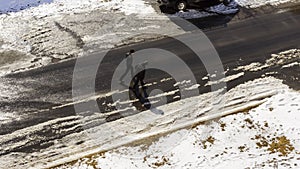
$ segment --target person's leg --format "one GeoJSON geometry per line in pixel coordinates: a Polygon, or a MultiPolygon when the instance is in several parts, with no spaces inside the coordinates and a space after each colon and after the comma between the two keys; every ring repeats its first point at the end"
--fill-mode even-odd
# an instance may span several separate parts
{"type": "Polygon", "coordinates": [[[137,77],[134,77],[133,82],[133,89],[132,89],[136,97],[140,100],[141,94],[140,96],[139,88],[139,84],[138,86],[139,81],[137,77]]]}
{"type": "Polygon", "coordinates": [[[145,82],[142,80],[140,80],[141,85],[143,93],[145,99],[148,99],[147,88],[145,85],[145,82]]]}
{"type": "Polygon", "coordinates": [[[144,79],[139,79],[139,83],[140,82],[142,86],[141,87],[142,92],[140,92],[144,95],[142,96],[141,94],[141,102],[144,108],[149,109],[151,108],[151,106],[150,102],[148,98],[148,93],[147,95],[146,87],[144,86],[145,84],[143,80],[144,79]]]}
{"type": "Polygon", "coordinates": [[[146,71],[144,69],[141,73],[140,71],[140,80],[143,87],[145,87],[145,81],[144,83],[145,75],[146,71]]]}
{"type": "Polygon", "coordinates": [[[142,88],[144,95],[145,98],[148,99],[148,95],[146,91],[147,89],[148,88],[144,85],[147,83],[144,82],[145,76],[145,70],[141,72],[140,81],[140,82],[142,86],[142,88]]]}
{"type": "Polygon", "coordinates": [[[144,88],[145,87],[138,85],[142,83],[140,78],[137,78],[137,83],[135,84],[137,84],[135,88],[137,92],[137,96],[141,104],[144,105],[145,108],[145,103],[148,103],[149,102],[147,93],[146,92],[144,89],[144,88]]]}

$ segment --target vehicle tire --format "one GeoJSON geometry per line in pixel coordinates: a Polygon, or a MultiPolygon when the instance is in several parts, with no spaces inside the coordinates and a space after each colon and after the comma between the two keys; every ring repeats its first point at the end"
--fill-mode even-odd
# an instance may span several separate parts
{"type": "Polygon", "coordinates": [[[176,5],[175,7],[177,11],[185,11],[187,8],[187,2],[183,0],[179,0],[176,4],[176,5]]]}
{"type": "Polygon", "coordinates": [[[226,6],[228,6],[231,2],[231,0],[223,0],[223,4],[226,6]]]}

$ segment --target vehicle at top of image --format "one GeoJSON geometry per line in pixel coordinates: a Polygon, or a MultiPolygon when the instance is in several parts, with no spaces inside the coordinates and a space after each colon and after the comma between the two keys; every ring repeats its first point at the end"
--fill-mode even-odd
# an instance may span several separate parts
{"type": "Polygon", "coordinates": [[[224,5],[228,5],[231,1],[232,0],[158,0],[159,3],[163,6],[165,6],[169,8],[172,8],[178,11],[184,11],[188,8],[204,8],[216,5],[223,3],[224,5]]]}

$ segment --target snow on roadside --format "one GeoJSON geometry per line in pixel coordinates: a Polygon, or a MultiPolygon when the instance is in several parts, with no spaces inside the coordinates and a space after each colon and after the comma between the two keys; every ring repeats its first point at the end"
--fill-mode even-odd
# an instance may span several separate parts
{"type": "Polygon", "coordinates": [[[71,166],[60,167],[62,168],[78,168],[82,169],[91,167],[102,168],[165,168],[212,168],[216,169],[221,168],[254,168],[299,168],[300,164],[300,126],[298,122],[300,119],[300,97],[299,92],[288,89],[281,89],[279,93],[270,98],[263,104],[256,108],[233,115],[228,116],[202,124],[190,130],[183,129],[163,137],[156,141],[144,145],[123,147],[80,160],[71,166]],[[169,152],[161,153],[159,152],[174,143],[174,140],[181,140],[182,136],[186,137],[182,141],[172,147],[169,152]]]}
{"type": "Polygon", "coordinates": [[[21,10],[23,10],[27,8],[37,6],[41,4],[48,3],[52,2],[54,0],[26,0],[18,1],[4,0],[0,0],[0,5],[1,3],[0,10],[0,14],[5,13],[13,12],[17,12],[21,10]]]}
{"type": "Polygon", "coordinates": [[[241,6],[251,8],[256,8],[261,6],[268,5],[276,6],[284,3],[292,2],[296,2],[299,0],[236,0],[237,3],[241,6]]]}
{"type": "Polygon", "coordinates": [[[220,83],[221,82],[229,82],[239,78],[243,76],[244,76],[244,72],[241,72],[233,75],[227,76],[224,78],[217,81],[213,81],[212,83],[212,81],[208,81],[206,85],[205,83],[205,86],[209,86],[220,83]]]}
{"type": "Polygon", "coordinates": [[[71,13],[84,12],[88,10],[94,10],[99,8],[108,10],[112,9],[115,10],[119,10],[123,12],[127,15],[132,14],[143,14],[154,13],[154,9],[150,6],[145,6],[144,1],[140,0],[128,0],[124,1],[120,0],[88,0],[90,1],[82,0],[43,0],[41,1],[33,0],[17,1],[5,0],[1,0],[0,3],[1,4],[0,11],[2,13],[11,13],[8,15],[13,15],[18,16],[22,15],[39,16],[44,16],[66,14],[71,13]]]}
{"type": "MultiPolygon", "coordinates": [[[[110,9],[119,10],[123,12],[128,15],[131,14],[145,14],[154,13],[154,9],[150,6],[145,6],[143,0],[128,0],[124,1],[120,0],[91,0],[87,1],[83,0],[38,0],[26,0],[18,1],[4,0],[0,0],[0,13],[9,13],[12,15],[20,15],[19,13],[36,16],[41,15],[45,16],[48,15],[55,15],[63,13],[67,13],[80,12],[86,11],[87,9],[92,10],[105,7],[106,9],[110,9]],[[10,13],[12,12],[19,12],[17,13],[10,13]]],[[[224,14],[228,14],[236,12],[236,6],[239,5],[244,7],[248,7],[255,8],[260,6],[269,5],[273,5],[275,6],[283,3],[292,2],[297,2],[297,0],[242,0],[232,0],[232,2],[227,6],[221,4],[213,7],[208,8],[207,10],[213,12],[219,12],[224,14]]]]}
{"type": "Polygon", "coordinates": [[[86,50],[95,49],[99,50],[114,47],[114,45],[122,45],[126,39],[146,32],[150,34],[139,38],[138,40],[144,38],[156,38],[151,34],[162,33],[171,33],[178,34],[183,31],[177,29],[177,26],[169,21],[166,16],[158,15],[152,7],[141,0],[114,0],[110,1],[94,0],[87,1],[83,0],[55,0],[50,3],[41,3],[38,7],[35,0],[22,2],[5,0],[4,3],[10,4],[0,7],[0,11],[7,11],[8,7],[16,10],[20,7],[19,3],[24,4],[28,2],[29,6],[23,10],[0,15],[0,54],[2,58],[0,60],[0,74],[4,74],[17,71],[23,71],[32,68],[40,67],[55,62],[79,56],[83,54],[86,50]],[[27,57],[16,59],[14,63],[1,64],[1,60],[10,60],[4,54],[8,52],[26,53],[23,55],[27,57]],[[32,8],[29,5],[34,4],[32,8]],[[89,13],[89,17],[85,16],[89,13]]]}
{"type": "MultiPolygon", "coordinates": [[[[21,71],[46,65],[81,55],[85,49],[105,49],[120,45],[127,44],[126,40],[138,35],[148,34],[137,38],[139,40],[155,38],[157,34],[171,34],[171,36],[184,33],[178,26],[171,22],[167,17],[198,18],[221,14],[230,14],[238,12],[238,5],[244,6],[248,6],[250,1],[237,0],[232,2],[227,7],[222,4],[208,8],[204,11],[192,10],[188,12],[180,12],[176,14],[167,16],[156,13],[152,6],[148,4],[143,0],[87,0],[44,0],[40,1],[34,0],[15,1],[5,0],[1,0],[0,11],[5,14],[0,15],[0,53],[4,50],[10,49],[14,52],[32,53],[24,60],[16,60],[13,65],[4,65],[15,71],[21,71]],[[85,17],[87,13],[90,17],[85,17]]],[[[250,2],[256,6],[268,4],[275,5],[286,2],[288,0],[273,0],[265,1],[258,0],[250,2]]],[[[11,71],[2,69],[0,74],[7,73],[11,71]]]]}
{"type": "Polygon", "coordinates": [[[170,17],[180,17],[186,19],[200,18],[222,14],[226,15],[227,14],[234,14],[238,12],[239,11],[238,7],[238,3],[237,3],[234,1],[233,1],[227,6],[226,6],[223,4],[221,4],[207,8],[204,10],[189,9],[186,11],[185,12],[181,11],[173,15],[170,15],[170,17]]]}
{"type": "MultiPolygon", "coordinates": [[[[100,0],[89,0],[91,1],[79,0],[74,1],[72,0],[56,0],[51,3],[42,4],[36,7],[32,7],[21,11],[7,14],[0,15],[0,26],[1,30],[0,35],[0,40],[6,42],[23,43],[26,47],[26,42],[22,42],[22,37],[31,29],[39,26],[44,24],[44,22],[53,22],[53,20],[58,20],[65,15],[83,12],[90,12],[94,10],[101,10],[104,15],[110,13],[124,13],[125,15],[136,14],[143,16],[144,15],[151,15],[156,14],[154,10],[150,5],[146,5],[143,0],[128,0],[124,1],[120,0],[114,0],[105,2],[100,0]],[[42,18],[46,17],[46,21],[42,18]],[[39,23],[35,23],[37,19],[39,23]],[[34,23],[30,23],[31,20],[34,23]]],[[[5,0],[4,2],[10,1],[11,8],[17,8],[20,1],[14,2],[16,1],[5,0]]],[[[26,51],[30,50],[30,45],[27,49],[26,51]]],[[[4,11],[6,6],[2,6],[4,11]]],[[[29,1],[27,5],[30,5],[29,1]]],[[[1,5],[0,11],[2,7],[1,5]]]]}
{"type": "MultiPolygon", "coordinates": [[[[216,92],[208,93],[171,103],[157,108],[158,111],[165,112],[159,115],[155,110],[146,111],[124,118],[99,125],[90,125],[96,122],[100,122],[106,119],[107,115],[97,113],[90,116],[82,117],[78,116],[72,117],[78,120],[67,120],[60,118],[35,125],[7,134],[0,138],[0,144],[5,143],[5,149],[1,152],[15,152],[15,148],[26,146],[30,141],[32,145],[42,142],[46,144],[50,141],[39,134],[50,126],[64,128],[63,133],[74,127],[81,126],[91,126],[81,132],[68,135],[60,139],[55,141],[55,144],[34,153],[10,153],[6,155],[0,156],[0,162],[1,166],[21,166],[27,168],[48,168],[71,161],[76,160],[82,157],[109,149],[113,149],[119,145],[125,145],[141,139],[149,138],[160,133],[179,131],[184,131],[179,133],[180,139],[175,136],[168,143],[166,147],[158,147],[153,149],[154,152],[148,151],[142,153],[147,153],[159,155],[163,152],[168,153],[174,147],[188,137],[185,137],[193,130],[180,130],[205,121],[221,117],[225,114],[236,113],[261,104],[266,101],[264,99],[284,90],[288,90],[287,86],[282,84],[282,81],[271,77],[259,79],[242,84],[229,91],[222,97],[216,92]],[[220,102],[224,102],[225,106],[221,111],[214,111],[219,108],[220,102]],[[32,138],[40,138],[36,140],[32,140],[32,138]],[[77,142],[83,142],[79,146],[77,142]],[[58,123],[61,121],[65,123],[58,123]]],[[[132,155],[128,154],[127,157],[131,158],[132,155]]],[[[118,112],[110,112],[113,114],[118,112]]],[[[134,158],[137,155],[133,154],[134,158]]],[[[137,156],[142,158],[144,156],[137,156]]]]}
{"type": "Polygon", "coordinates": [[[240,70],[247,71],[258,71],[277,65],[282,67],[280,68],[285,68],[295,66],[299,66],[298,62],[300,58],[300,49],[292,49],[285,51],[281,52],[278,54],[272,54],[270,59],[266,60],[265,64],[256,62],[248,65],[246,65],[240,66],[234,69],[236,71],[240,70]]]}
{"type": "Polygon", "coordinates": [[[170,17],[174,16],[183,18],[188,19],[200,18],[217,15],[221,14],[223,15],[234,14],[238,12],[239,10],[239,6],[247,8],[256,8],[267,5],[276,6],[277,6],[284,3],[293,2],[297,2],[297,0],[232,0],[230,4],[226,6],[223,4],[221,4],[207,8],[204,10],[189,9],[185,12],[181,11],[173,15],[170,15],[170,17]]]}

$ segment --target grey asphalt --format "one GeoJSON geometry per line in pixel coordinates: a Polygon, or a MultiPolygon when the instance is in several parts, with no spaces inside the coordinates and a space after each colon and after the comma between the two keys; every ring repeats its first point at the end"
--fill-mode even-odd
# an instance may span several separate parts
{"type": "MultiPolygon", "coordinates": [[[[247,65],[253,62],[259,62],[263,63],[269,58],[271,54],[294,48],[300,48],[300,10],[275,14],[269,14],[247,19],[232,23],[205,30],[205,34],[209,38],[219,54],[225,70],[229,68],[226,77],[240,72],[232,70],[241,65],[247,65]]],[[[12,74],[3,77],[8,80],[13,84],[24,87],[28,90],[22,92],[18,100],[0,101],[0,109],[8,109],[17,112],[23,116],[20,120],[4,124],[0,124],[0,135],[4,135],[23,128],[58,118],[74,115],[75,113],[73,105],[56,109],[52,108],[58,106],[68,103],[72,100],[72,81],[74,66],[77,59],[73,59],[67,61],[20,73],[12,74]]],[[[210,91],[210,86],[204,87],[208,80],[201,80],[208,74],[203,65],[194,55],[194,53],[185,46],[172,38],[166,38],[160,40],[142,43],[124,47],[113,50],[106,56],[97,75],[95,92],[99,94],[104,94],[110,91],[112,75],[115,69],[124,58],[125,53],[132,48],[138,50],[152,48],[159,48],[171,51],[187,63],[195,75],[197,82],[201,85],[199,88],[200,93],[205,93],[210,91]]],[[[228,90],[247,81],[261,77],[264,73],[277,71],[276,77],[282,79],[284,83],[297,90],[300,90],[299,77],[300,79],[300,67],[293,67],[286,69],[281,69],[276,65],[266,69],[256,72],[245,72],[244,76],[231,82],[227,83],[228,90]]],[[[147,75],[146,82],[158,82],[157,84],[149,87],[148,90],[159,89],[166,92],[177,88],[173,86],[176,81],[159,82],[161,79],[171,77],[168,74],[157,70],[148,70],[147,75]]],[[[102,113],[111,112],[115,108],[107,105],[112,102],[112,97],[104,97],[96,99],[102,113]]],[[[30,145],[30,147],[22,147],[11,151],[31,152],[31,149],[38,149],[43,147],[36,145],[30,145]]],[[[92,60],[99,57],[96,52],[92,55],[85,57],[84,61],[88,63],[92,60]]],[[[123,117],[118,114],[114,114],[107,117],[108,122],[123,117]]],[[[168,97],[168,102],[172,102],[178,100],[173,98],[181,94],[177,92],[172,96],[168,97]]],[[[64,133],[63,134],[50,138],[52,139],[58,139],[70,133],[64,133]]],[[[82,76],[82,84],[77,84],[84,86],[86,76],[82,76]]],[[[190,33],[182,36],[190,37],[191,42],[194,40],[190,33]]],[[[138,103],[135,103],[138,108],[143,109],[138,103]]],[[[94,65],[87,65],[86,69],[88,69],[94,65]]],[[[214,22],[213,18],[212,20],[202,22],[214,22]]],[[[77,132],[81,129],[77,129],[71,132],[77,132]]],[[[48,131],[44,133],[46,135],[52,132],[48,131]]],[[[200,28],[203,23],[198,23],[200,28]]]]}

